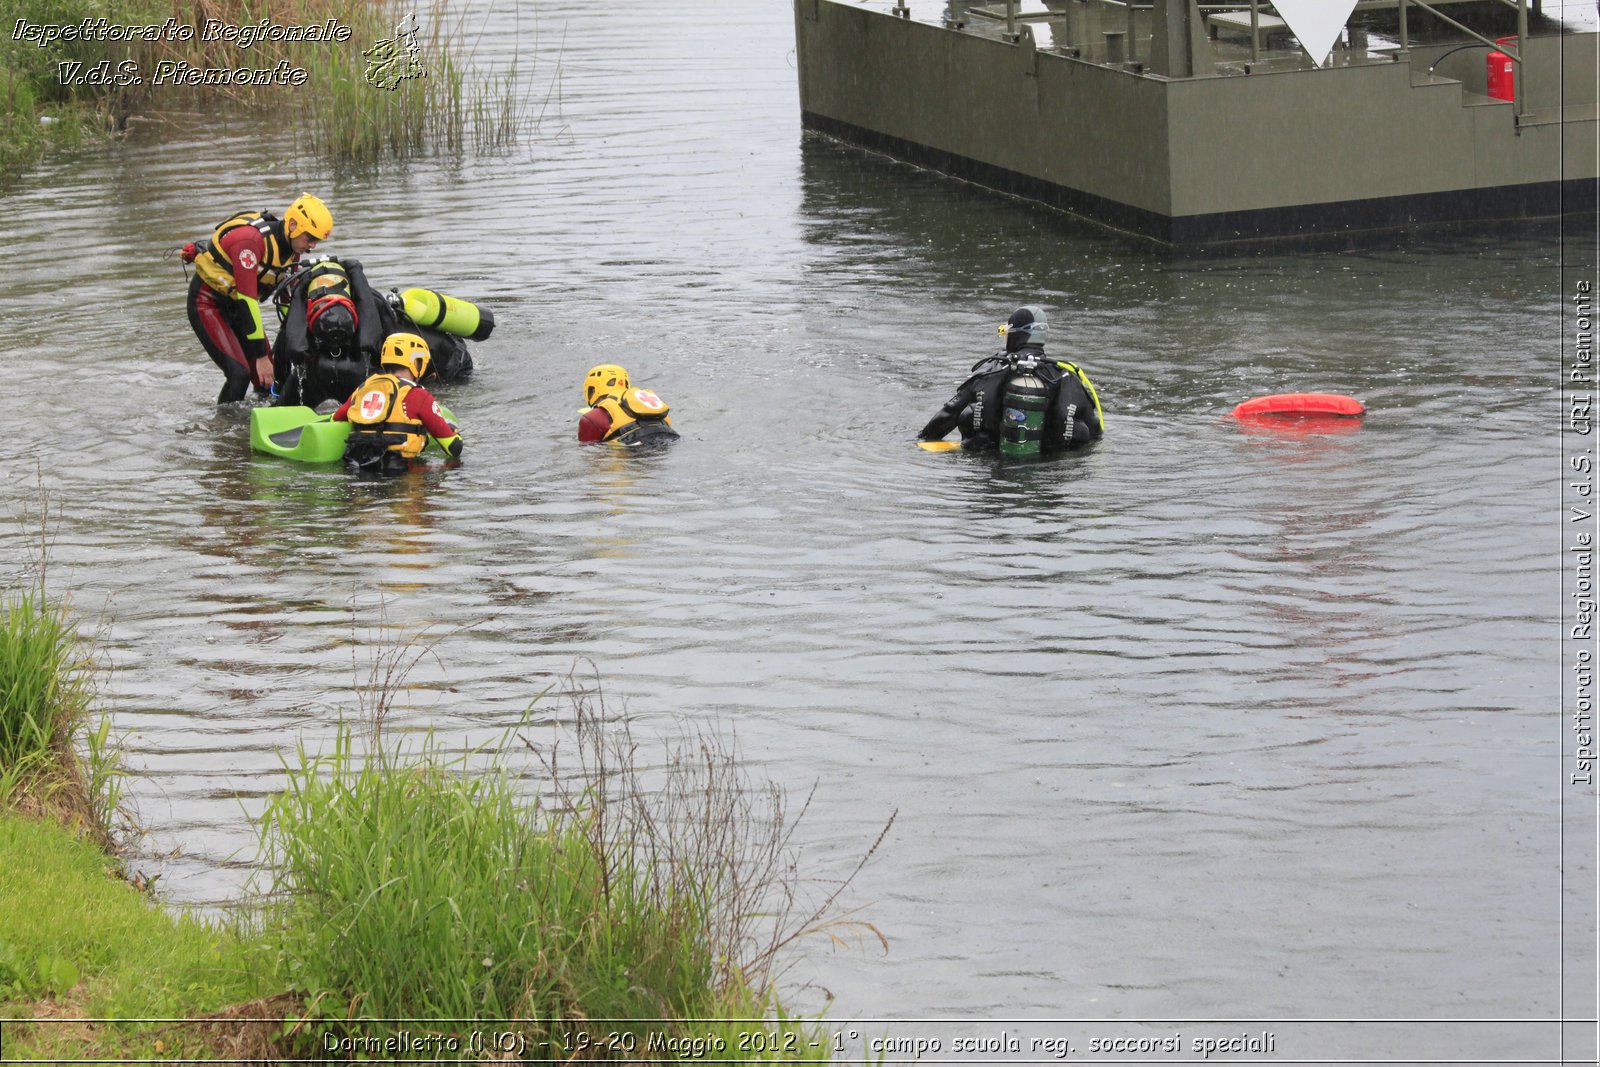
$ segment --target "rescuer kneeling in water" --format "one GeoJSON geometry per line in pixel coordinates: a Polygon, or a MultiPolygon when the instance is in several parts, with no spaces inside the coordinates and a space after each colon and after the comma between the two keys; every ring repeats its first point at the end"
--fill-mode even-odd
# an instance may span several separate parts
{"type": "Polygon", "coordinates": [[[578,440],[582,443],[610,443],[628,446],[662,445],[678,439],[679,435],[671,426],[668,405],[651,390],[632,387],[626,370],[620,366],[607,364],[593,367],[587,374],[584,385],[584,399],[588,407],[582,411],[578,427],[578,440]]]}
{"type": "Polygon", "coordinates": [[[333,216],[321,199],[307,194],[296,199],[279,219],[267,212],[242,212],[222,222],[208,239],[185,246],[180,255],[196,267],[187,299],[188,315],[193,331],[226,378],[218,403],[239,402],[253,384],[258,393],[265,393],[275,382],[272,356],[265,335],[260,303],[298,258],[332,235],[333,216]]]}
{"type": "Polygon", "coordinates": [[[1005,338],[1005,349],[977,362],[970,376],[918,435],[920,441],[939,441],[952,429],[960,429],[963,449],[997,448],[1006,455],[1037,455],[1081,447],[1103,436],[1103,415],[1097,393],[1086,375],[1073,363],[1047,357],[1043,349],[1047,324],[1043,310],[1034,305],[1018,308],[998,330],[1005,338]]]}
{"type": "Polygon", "coordinates": [[[460,457],[464,446],[455,426],[444,418],[435,399],[425,388],[417,384],[427,371],[431,360],[427,343],[416,334],[396,333],[385,340],[380,359],[380,371],[365,381],[331,417],[336,421],[349,421],[352,429],[345,445],[344,460],[358,468],[393,473],[409,469],[410,461],[422,452],[431,436],[452,460],[460,457]]]}

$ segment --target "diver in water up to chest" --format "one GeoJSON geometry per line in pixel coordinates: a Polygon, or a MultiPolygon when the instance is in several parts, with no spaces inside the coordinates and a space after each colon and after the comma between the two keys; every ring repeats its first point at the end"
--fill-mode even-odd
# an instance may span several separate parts
{"type": "Polygon", "coordinates": [[[953,429],[960,429],[963,450],[997,448],[1004,455],[1035,455],[1059,452],[1087,445],[1103,435],[1103,415],[1097,393],[1085,373],[1073,363],[1047,356],[1043,350],[1047,324],[1043,310],[1032,305],[1018,308],[1000,328],[1006,348],[974,364],[971,375],[918,434],[919,441],[938,441],[953,429]]]}

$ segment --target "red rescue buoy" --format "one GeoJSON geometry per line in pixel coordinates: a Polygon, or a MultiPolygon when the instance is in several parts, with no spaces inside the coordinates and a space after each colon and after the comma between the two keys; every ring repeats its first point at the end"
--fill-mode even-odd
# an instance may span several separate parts
{"type": "Polygon", "coordinates": [[[1361,416],[1365,410],[1361,402],[1351,397],[1337,394],[1317,393],[1288,393],[1253,398],[1238,405],[1233,409],[1233,415],[1240,418],[1259,415],[1312,415],[1361,416]]]}

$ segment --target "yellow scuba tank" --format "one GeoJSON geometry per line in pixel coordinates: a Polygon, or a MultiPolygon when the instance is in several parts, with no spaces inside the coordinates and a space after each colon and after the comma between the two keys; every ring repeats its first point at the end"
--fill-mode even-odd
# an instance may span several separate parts
{"type": "Polygon", "coordinates": [[[467,301],[430,290],[411,287],[400,294],[405,313],[417,326],[437,329],[476,341],[487,340],[495,326],[493,313],[467,301]]]}

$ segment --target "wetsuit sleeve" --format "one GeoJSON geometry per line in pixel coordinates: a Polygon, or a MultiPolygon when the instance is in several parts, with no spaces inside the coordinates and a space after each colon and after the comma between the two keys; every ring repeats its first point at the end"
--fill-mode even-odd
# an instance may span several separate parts
{"type": "Polygon", "coordinates": [[[265,252],[264,238],[253,226],[243,225],[234,228],[221,239],[221,247],[234,268],[233,273],[236,289],[234,298],[241,302],[249,322],[249,327],[244,337],[247,356],[253,360],[269,354],[259,300],[260,296],[259,283],[261,262],[265,252]]]}
{"type": "Polygon", "coordinates": [[[369,283],[359,260],[353,259],[340,260],[349,278],[358,321],[357,328],[357,347],[364,353],[375,355],[380,352],[383,341],[391,330],[393,323],[388,321],[392,314],[383,298],[369,283]]]}
{"type": "Polygon", "coordinates": [[[291,295],[288,313],[281,326],[273,347],[275,374],[280,380],[287,379],[292,365],[308,363],[310,351],[310,341],[306,318],[305,290],[303,284],[297,284],[291,295]]]}
{"type": "Polygon", "coordinates": [[[1080,368],[1078,376],[1085,391],[1090,405],[1086,410],[1092,410],[1093,414],[1090,420],[1093,437],[1097,439],[1103,435],[1104,429],[1103,407],[1099,399],[1097,390],[1088,376],[1080,368]]]}
{"type": "Polygon", "coordinates": [[[926,441],[942,439],[958,425],[961,413],[972,403],[973,395],[969,383],[961,388],[919,432],[918,439],[926,441]]]}
{"type": "Polygon", "coordinates": [[[1049,424],[1058,437],[1053,438],[1056,447],[1079,447],[1101,437],[1100,422],[1091,397],[1078,376],[1070,371],[1062,376],[1056,388],[1049,424]]]}
{"type": "Polygon", "coordinates": [[[1056,406],[1059,414],[1063,416],[1068,405],[1076,405],[1075,421],[1081,423],[1088,429],[1089,439],[1098,439],[1104,432],[1098,404],[1086,375],[1079,371],[1065,371],[1057,395],[1056,406]]]}
{"type": "Polygon", "coordinates": [[[338,407],[331,417],[332,421],[346,421],[348,417],[348,411],[355,398],[354,394],[338,407]]]}
{"type": "Polygon", "coordinates": [[[411,389],[406,396],[405,409],[407,415],[420,421],[425,429],[439,444],[450,457],[456,458],[462,453],[463,444],[457,430],[441,415],[436,399],[424,388],[418,386],[411,389]]]}
{"type": "Polygon", "coordinates": [[[611,421],[610,417],[602,408],[590,408],[581,417],[578,426],[578,439],[580,443],[595,443],[603,441],[610,427],[611,421]]]}

